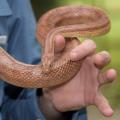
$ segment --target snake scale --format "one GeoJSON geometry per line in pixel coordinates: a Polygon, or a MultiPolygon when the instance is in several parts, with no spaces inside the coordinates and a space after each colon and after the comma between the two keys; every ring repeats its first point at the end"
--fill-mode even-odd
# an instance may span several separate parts
{"type": "Polygon", "coordinates": [[[76,42],[71,42],[67,48],[67,44],[66,43],[66,47],[63,51],[61,56],[57,58],[55,54],[54,47],[54,39],[56,35],[63,35],[65,38],[84,37],[88,38],[105,34],[110,30],[110,21],[108,17],[104,11],[99,8],[88,6],[64,6],[62,7],[56,8],[49,11],[42,16],[38,21],[36,34],[37,38],[43,49],[42,50],[43,54],[42,57],[42,61],[40,64],[36,65],[32,65],[23,63],[16,60],[11,56],[2,48],[0,48],[0,78],[7,82],[17,86],[29,88],[46,88],[58,85],[66,82],[74,77],[80,69],[82,63],[79,59],[79,61],[71,61],[69,55],[70,51],[77,45],[80,43],[76,42]]]}

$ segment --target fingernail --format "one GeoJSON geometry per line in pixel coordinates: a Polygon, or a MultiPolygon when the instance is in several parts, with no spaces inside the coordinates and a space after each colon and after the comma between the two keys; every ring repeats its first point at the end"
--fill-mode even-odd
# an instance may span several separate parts
{"type": "Polygon", "coordinates": [[[110,62],[111,59],[109,53],[105,51],[104,51],[99,54],[102,58],[104,55],[104,61],[109,62],[110,62]]]}
{"type": "Polygon", "coordinates": [[[84,40],[87,42],[85,43],[86,49],[91,49],[89,50],[93,49],[96,49],[96,45],[93,40],[88,39],[84,40]]]}

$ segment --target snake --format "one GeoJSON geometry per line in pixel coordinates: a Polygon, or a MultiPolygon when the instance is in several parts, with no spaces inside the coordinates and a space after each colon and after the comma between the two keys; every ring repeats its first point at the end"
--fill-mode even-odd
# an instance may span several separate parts
{"type": "Polygon", "coordinates": [[[36,31],[36,37],[38,41],[42,47],[42,53],[41,62],[36,65],[28,64],[19,61],[14,58],[9,54],[1,47],[0,48],[0,78],[4,81],[16,86],[28,88],[47,88],[57,86],[69,81],[70,80],[77,74],[80,69],[82,64],[82,60],[74,61],[73,62],[70,58],[70,54],[71,50],[75,47],[81,43],[77,41],[79,40],[74,40],[72,41],[73,38],[77,38],[76,39],[80,37],[89,38],[103,35],[109,32],[110,28],[110,20],[107,14],[103,9],[96,7],[84,5],[80,5],[76,6],[72,5],[74,6],[63,6],[55,8],[49,11],[42,15],[38,21],[36,31]],[[55,36],[57,35],[61,35],[66,38],[66,47],[61,51],[61,55],[57,55],[55,52],[55,36]]]}

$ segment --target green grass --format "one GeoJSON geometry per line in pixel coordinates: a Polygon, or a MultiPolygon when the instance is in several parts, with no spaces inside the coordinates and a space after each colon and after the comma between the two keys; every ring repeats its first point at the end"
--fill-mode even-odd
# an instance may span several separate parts
{"type": "MultiPolygon", "coordinates": [[[[108,85],[104,87],[104,92],[105,94],[109,99],[111,103],[114,107],[119,107],[120,105],[120,31],[119,33],[120,27],[120,17],[117,10],[116,12],[114,11],[109,12],[111,13],[110,16],[112,25],[111,30],[107,38],[108,38],[107,41],[108,41],[108,45],[107,47],[109,52],[110,52],[112,59],[112,61],[110,65],[108,66],[111,67],[112,67],[116,69],[118,73],[118,76],[116,80],[113,85],[108,86],[110,85],[108,85]]],[[[102,49],[106,48],[105,44],[104,46],[103,44],[103,47],[99,47],[102,49]]],[[[99,43],[100,45],[100,40],[99,43]]],[[[104,42],[102,43],[104,44],[104,42]]]]}

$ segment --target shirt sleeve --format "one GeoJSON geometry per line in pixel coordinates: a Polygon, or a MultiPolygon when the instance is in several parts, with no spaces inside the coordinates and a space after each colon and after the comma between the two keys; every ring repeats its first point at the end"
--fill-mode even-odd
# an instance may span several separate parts
{"type": "Polygon", "coordinates": [[[29,2],[29,0],[16,0],[16,1],[14,0],[14,4],[13,2],[11,6],[10,6],[12,13],[13,14],[9,17],[7,22],[8,26],[8,43],[7,50],[12,56],[18,60],[19,60],[26,63],[33,64],[37,64],[40,60],[40,46],[35,38],[36,27],[36,23],[35,18],[33,14],[33,12],[29,2]]]}

